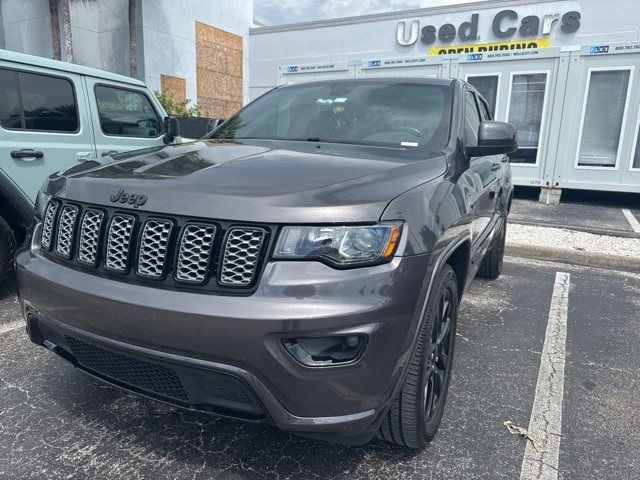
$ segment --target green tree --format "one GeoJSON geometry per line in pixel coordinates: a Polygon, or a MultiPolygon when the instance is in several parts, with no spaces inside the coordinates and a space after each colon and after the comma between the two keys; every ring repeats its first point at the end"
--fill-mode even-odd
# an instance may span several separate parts
{"type": "Polygon", "coordinates": [[[201,109],[196,105],[192,105],[190,99],[180,100],[176,100],[171,96],[165,93],[154,91],[156,96],[168,115],[179,116],[201,116],[201,109]]]}

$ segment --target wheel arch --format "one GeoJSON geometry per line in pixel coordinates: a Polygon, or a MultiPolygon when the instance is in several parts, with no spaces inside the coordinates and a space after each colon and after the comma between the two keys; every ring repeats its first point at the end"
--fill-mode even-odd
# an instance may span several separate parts
{"type": "Polygon", "coordinates": [[[16,185],[4,172],[0,171],[0,214],[13,230],[18,245],[21,245],[25,238],[32,219],[34,206],[16,185]]]}
{"type": "Polygon", "coordinates": [[[458,297],[461,299],[465,289],[470,266],[471,244],[470,239],[467,239],[459,244],[448,254],[443,264],[447,264],[451,266],[456,276],[458,291],[458,297]]]}

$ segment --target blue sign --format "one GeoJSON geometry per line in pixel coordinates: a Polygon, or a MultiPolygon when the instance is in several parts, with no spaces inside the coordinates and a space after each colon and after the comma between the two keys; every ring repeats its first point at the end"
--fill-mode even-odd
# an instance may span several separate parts
{"type": "Polygon", "coordinates": [[[467,61],[475,61],[482,60],[482,53],[469,53],[471,54],[467,54],[467,61]]]}
{"type": "Polygon", "coordinates": [[[298,66],[290,66],[288,67],[287,68],[287,72],[290,73],[294,73],[298,71],[298,66]]]}
{"type": "Polygon", "coordinates": [[[589,50],[590,55],[591,54],[604,54],[609,52],[609,46],[607,45],[605,46],[591,46],[589,50]]]}
{"type": "Polygon", "coordinates": [[[371,68],[376,67],[380,67],[381,65],[381,61],[379,60],[371,60],[369,61],[368,62],[368,67],[371,68]]]}

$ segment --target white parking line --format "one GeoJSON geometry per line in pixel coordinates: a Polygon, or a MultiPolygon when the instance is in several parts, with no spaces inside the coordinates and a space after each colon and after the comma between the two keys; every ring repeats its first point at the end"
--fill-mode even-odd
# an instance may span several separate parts
{"type": "Polygon", "coordinates": [[[17,329],[25,326],[25,322],[22,320],[18,320],[8,323],[9,324],[0,325],[0,334],[3,334],[17,329]]]}
{"type": "Polygon", "coordinates": [[[627,220],[631,226],[631,227],[635,233],[640,233],[640,223],[635,217],[629,209],[622,209],[622,211],[627,220]]]}
{"type": "Polygon", "coordinates": [[[547,452],[539,453],[534,449],[531,442],[527,442],[520,476],[520,480],[558,480],[558,466],[561,436],[563,390],[564,384],[565,349],[567,325],[568,299],[570,283],[570,274],[557,271],[551,302],[545,339],[542,354],[533,407],[529,425],[529,433],[541,444],[546,447],[547,452]]]}

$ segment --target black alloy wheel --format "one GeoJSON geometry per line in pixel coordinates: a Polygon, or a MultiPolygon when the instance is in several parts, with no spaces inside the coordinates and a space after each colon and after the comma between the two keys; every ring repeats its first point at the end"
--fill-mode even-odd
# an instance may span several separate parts
{"type": "Polygon", "coordinates": [[[382,418],[378,435],[385,440],[402,446],[417,449],[425,448],[435,435],[440,425],[444,411],[451,373],[455,347],[455,337],[459,299],[456,275],[451,266],[446,263],[435,277],[427,302],[417,344],[411,357],[407,372],[399,392],[391,404],[386,416],[382,418]]]}
{"type": "Polygon", "coordinates": [[[435,317],[430,337],[429,355],[425,364],[424,381],[424,394],[425,422],[429,422],[437,411],[443,398],[449,373],[450,360],[453,344],[452,327],[453,321],[452,317],[454,304],[452,288],[444,288],[438,300],[438,307],[434,312],[435,317]]]}

